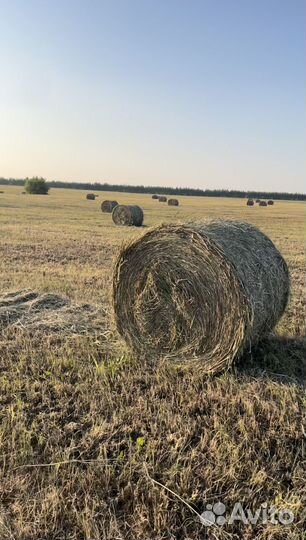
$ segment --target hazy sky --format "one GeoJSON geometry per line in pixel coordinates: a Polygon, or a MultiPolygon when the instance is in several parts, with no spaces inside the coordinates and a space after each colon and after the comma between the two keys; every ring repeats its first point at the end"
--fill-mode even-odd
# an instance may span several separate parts
{"type": "Polygon", "coordinates": [[[51,179],[216,188],[229,188],[289,191],[305,191],[305,13],[306,0],[4,0],[0,0],[0,177],[20,177],[38,175],[51,179]]]}

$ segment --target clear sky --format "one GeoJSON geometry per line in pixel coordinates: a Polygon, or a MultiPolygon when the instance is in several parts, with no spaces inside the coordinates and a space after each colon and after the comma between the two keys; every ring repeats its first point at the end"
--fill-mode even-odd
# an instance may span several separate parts
{"type": "Polygon", "coordinates": [[[49,179],[217,188],[289,191],[305,191],[305,24],[306,0],[0,0],[0,176],[8,177],[43,176],[49,179]]]}

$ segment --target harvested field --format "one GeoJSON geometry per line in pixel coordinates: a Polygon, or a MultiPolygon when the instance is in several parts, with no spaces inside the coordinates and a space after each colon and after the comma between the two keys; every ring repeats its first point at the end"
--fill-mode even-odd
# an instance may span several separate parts
{"type": "MultiPolygon", "coordinates": [[[[182,370],[171,364],[150,365],[137,355],[131,355],[117,334],[112,319],[111,298],[112,266],[123,242],[135,240],[143,233],[136,228],[116,227],[108,214],[102,214],[98,200],[88,204],[85,191],[51,189],[48,197],[20,197],[21,189],[7,186],[0,202],[0,492],[0,540],[99,540],[217,540],[302,540],[305,534],[306,476],[305,436],[305,385],[306,371],[304,215],[305,204],[279,201],[266,212],[257,205],[251,211],[241,199],[180,198],[179,220],[185,221],[217,218],[246,221],[258,227],[270,237],[287,261],[292,283],[289,304],[273,335],[269,335],[255,347],[247,350],[229,371],[217,376],[206,376],[195,370],[182,370]],[[238,502],[254,513],[263,503],[292,511],[295,519],[287,526],[271,523],[246,526],[241,522],[207,530],[198,517],[207,506],[220,501],[230,510],[238,502]]],[[[143,207],[148,227],[173,221],[177,209],[158,204],[148,196],[124,193],[101,193],[99,200],[109,199],[143,207]]]]}

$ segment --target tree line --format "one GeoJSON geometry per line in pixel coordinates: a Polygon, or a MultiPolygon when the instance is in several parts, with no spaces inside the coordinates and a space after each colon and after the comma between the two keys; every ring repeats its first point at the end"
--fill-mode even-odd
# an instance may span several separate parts
{"type": "MultiPolygon", "coordinates": [[[[110,191],[135,193],[169,195],[177,196],[184,195],[206,197],[255,198],[262,199],[287,200],[295,200],[306,201],[306,194],[299,193],[277,192],[244,191],[238,190],[216,189],[198,189],[185,187],[179,188],[152,186],[147,186],[119,185],[106,183],[90,182],[80,183],[76,182],[54,181],[47,181],[48,188],[59,188],[78,189],[90,191],[110,191]]],[[[11,179],[0,178],[0,185],[24,186],[25,179],[11,179]]]]}

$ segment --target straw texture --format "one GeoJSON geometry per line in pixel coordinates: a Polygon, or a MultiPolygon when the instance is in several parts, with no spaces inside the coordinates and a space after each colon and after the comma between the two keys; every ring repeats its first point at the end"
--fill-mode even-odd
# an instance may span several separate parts
{"type": "Polygon", "coordinates": [[[115,264],[113,282],[113,304],[117,329],[130,348],[138,354],[151,359],[163,358],[186,365],[195,365],[206,372],[215,372],[227,367],[246,349],[272,330],[282,315],[286,306],[289,292],[289,277],[286,263],[270,239],[255,227],[247,223],[227,221],[214,221],[179,225],[165,225],[152,229],[141,237],[123,247],[115,264]]]}
{"type": "Polygon", "coordinates": [[[116,225],[131,226],[141,226],[143,222],[144,216],[142,209],[136,205],[131,206],[127,205],[117,205],[114,209],[112,213],[112,219],[116,225]]]}
{"type": "Polygon", "coordinates": [[[101,211],[104,213],[112,213],[113,209],[118,205],[118,201],[106,200],[102,202],[101,207],[101,211]]]}

